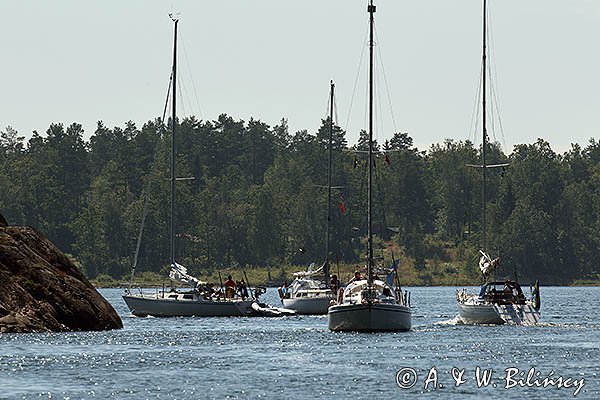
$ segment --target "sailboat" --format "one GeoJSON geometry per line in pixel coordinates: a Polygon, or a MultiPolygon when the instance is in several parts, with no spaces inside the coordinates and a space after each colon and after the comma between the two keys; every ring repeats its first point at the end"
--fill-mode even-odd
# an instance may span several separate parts
{"type": "MultiPolygon", "coordinates": [[[[170,205],[170,278],[190,286],[189,290],[181,291],[173,289],[169,291],[162,290],[151,293],[145,293],[141,291],[133,293],[130,286],[122,297],[134,316],[158,316],[162,317],[179,316],[231,316],[264,315],[268,316],[288,314],[282,310],[272,308],[257,302],[261,290],[257,289],[249,296],[241,296],[233,290],[221,290],[214,288],[206,282],[202,282],[188,274],[187,268],[177,262],[175,258],[175,182],[183,178],[177,178],[175,173],[176,151],[176,128],[177,38],[178,18],[170,14],[174,27],[174,35],[172,77],[172,126],[171,151],[170,205]]],[[[143,223],[138,238],[138,252],[143,229],[143,223]]],[[[135,271],[135,266],[137,262],[137,250],[132,273],[132,281],[135,271]]]]}
{"type": "Polygon", "coordinates": [[[328,321],[329,329],[333,331],[407,331],[411,329],[411,310],[397,285],[395,289],[386,281],[380,280],[375,276],[374,271],[372,212],[373,148],[373,48],[374,44],[373,35],[374,14],[377,9],[371,0],[368,6],[370,35],[369,46],[370,53],[369,70],[369,129],[368,172],[368,241],[367,274],[366,280],[357,275],[355,280],[349,283],[343,292],[340,303],[332,306],[328,310],[328,321]]]}
{"type": "Polygon", "coordinates": [[[327,213],[325,261],[321,267],[315,270],[313,262],[306,271],[300,271],[293,274],[295,278],[288,287],[284,286],[278,289],[281,300],[285,308],[294,310],[300,314],[327,314],[331,302],[335,299],[337,288],[337,276],[334,284],[330,286],[330,270],[329,255],[330,233],[331,209],[331,197],[332,185],[331,181],[332,173],[332,156],[334,97],[334,92],[335,86],[333,81],[330,82],[330,103],[328,157],[328,181],[327,188],[328,192],[327,209],[327,213]],[[324,281],[318,278],[324,276],[324,281]]]}
{"type": "Polygon", "coordinates": [[[486,164],[487,139],[486,118],[486,96],[487,24],[487,0],[483,0],[483,28],[482,71],[482,128],[483,132],[482,149],[482,165],[470,165],[482,169],[482,247],[479,265],[484,281],[478,294],[470,293],[464,289],[457,292],[457,300],[460,319],[467,324],[536,324],[540,318],[540,300],[539,283],[537,280],[531,290],[531,297],[527,300],[519,283],[515,280],[496,281],[492,279],[494,270],[500,265],[500,256],[492,259],[486,251],[486,174],[487,168],[505,167],[509,164],[486,164]]]}

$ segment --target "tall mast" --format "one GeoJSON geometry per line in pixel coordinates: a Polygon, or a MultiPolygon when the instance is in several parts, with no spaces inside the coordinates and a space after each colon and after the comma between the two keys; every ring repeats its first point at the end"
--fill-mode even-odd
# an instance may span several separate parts
{"type": "Polygon", "coordinates": [[[482,126],[483,131],[482,148],[482,246],[484,253],[486,250],[486,168],[487,170],[486,161],[487,134],[486,123],[486,89],[487,83],[486,78],[487,46],[486,48],[487,30],[486,22],[487,16],[487,0],[483,0],[483,37],[482,44],[483,42],[482,57],[482,72],[483,76],[482,89],[483,90],[482,97],[482,119],[483,117],[482,126]]]}
{"type": "Polygon", "coordinates": [[[373,249],[372,216],[372,186],[373,164],[373,53],[374,41],[373,36],[374,14],[376,11],[376,6],[373,5],[373,0],[370,0],[368,11],[370,15],[369,28],[370,33],[369,44],[369,125],[368,129],[369,137],[368,170],[369,174],[368,179],[368,250],[367,281],[369,286],[373,283],[373,249]]]}
{"type": "Polygon", "coordinates": [[[327,213],[326,242],[326,246],[325,251],[326,251],[324,272],[325,276],[325,283],[329,286],[330,267],[329,262],[330,248],[329,250],[330,242],[330,234],[331,212],[332,170],[332,154],[333,132],[334,122],[333,124],[334,101],[334,90],[335,86],[332,79],[330,82],[330,118],[328,150],[328,190],[327,213]]]}
{"type": "Polygon", "coordinates": [[[173,56],[172,79],[172,122],[171,165],[170,193],[171,197],[170,202],[170,254],[171,263],[175,263],[175,188],[176,178],[175,171],[176,149],[175,145],[176,141],[176,88],[177,78],[176,74],[177,48],[177,33],[178,19],[171,14],[170,17],[174,23],[174,33],[173,56]]]}

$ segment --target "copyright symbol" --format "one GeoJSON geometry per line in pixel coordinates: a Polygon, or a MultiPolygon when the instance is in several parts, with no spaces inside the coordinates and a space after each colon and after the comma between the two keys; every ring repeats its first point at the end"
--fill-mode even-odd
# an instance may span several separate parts
{"type": "Polygon", "coordinates": [[[413,387],[417,382],[418,377],[416,371],[411,368],[402,368],[397,372],[396,377],[396,382],[399,387],[403,389],[409,389],[413,387]]]}

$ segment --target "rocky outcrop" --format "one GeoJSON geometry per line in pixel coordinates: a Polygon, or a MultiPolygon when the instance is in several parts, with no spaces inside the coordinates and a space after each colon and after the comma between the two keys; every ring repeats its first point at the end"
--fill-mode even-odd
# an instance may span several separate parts
{"type": "Polygon", "coordinates": [[[32,228],[0,225],[0,332],[84,331],[105,330],[122,328],[122,321],[111,305],[103,298],[69,259],[49,240],[32,228]]]}

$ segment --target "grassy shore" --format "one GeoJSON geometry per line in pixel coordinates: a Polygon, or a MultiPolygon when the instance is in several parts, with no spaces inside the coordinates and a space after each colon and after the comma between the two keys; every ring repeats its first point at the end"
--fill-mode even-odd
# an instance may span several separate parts
{"type": "MultiPolygon", "coordinates": [[[[478,284],[480,279],[475,270],[471,272],[463,265],[454,263],[431,260],[427,262],[424,267],[420,269],[415,267],[414,263],[409,260],[398,265],[400,282],[403,286],[440,286],[471,285],[478,284]]],[[[224,269],[208,274],[200,274],[194,275],[200,280],[214,283],[218,285],[226,280],[228,275],[232,275],[233,279],[237,281],[246,278],[251,286],[281,286],[285,281],[290,282],[294,279],[293,273],[306,270],[305,266],[288,266],[274,267],[253,267],[230,269],[224,269]]],[[[174,283],[169,280],[167,276],[152,272],[142,272],[134,278],[133,286],[140,287],[156,287],[169,286],[174,283]]],[[[331,274],[335,274],[344,282],[348,281],[353,275],[355,270],[360,270],[364,273],[365,268],[354,264],[343,264],[339,265],[331,264],[331,274]]],[[[97,287],[127,287],[129,283],[129,276],[120,279],[116,279],[107,275],[101,275],[90,281],[97,287]]]]}
{"type": "MultiPolygon", "coordinates": [[[[398,267],[400,282],[401,286],[465,286],[480,285],[481,277],[477,264],[479,254],[471,252],[467,249],[449,245],[439,245],[434,247],[436,256],[419,263],[407,256],[398,246],[387,242],[383,253],[387,265],[391,263],[392,255],[401,260],[398,267]],[[469,258],[471,262],[461,261],[469,258]]],[[[290,282],[294,279],[293,272],[306,271],[307,266],[290,265],[265,267],[249,266],[245,268],[224,268],[206,273],[192,273],[199,280],[209,282],[218,285],[225,281],[228,275],[232,275],[234,280],[247,280],[250,286],[265,286],[272,287],[282,285],[285,281],[290,282]]],[[[165,273],[161,274],[153,272],[142,272],[135,275],[133,287],[158,287],[176,285],[165,273]]],[[[330,272],[337,275],[342,282],[346,282],[354,275],[354,271],[359,270],[364,274],[366,268],[357,264],[338,264],[332,263],[330,272]]],[[[128,287],[130,276],[125,276],[120,279],[116,279],[107,275],[101,275],[91,281],[97,287],[128,287]]],[[[600,286],[600,273],[585,280],[578,280],[566,285],[577,286],[600,286]]]]}
{"type": "Polygon", "coordinates": [[[579,279],[574,281],[570,286],[600,286],[600,274],[597,275],[589,279],[579,279]]]}
{"type": "MultiPolygon", "coordinates": [[[[426,263],[425,268],[417,269],[413,263],[408,262],[399,265],[400,282],[402,286],[470,286],[480,284],[480,278],[474,266],[470,268],[460,264],[430,260],[426,263]]],[[[237,281],[245,279],[244,271],[251,286],[262,286],[273,287],[282,285],[284,281],[290,282],[294,279],[293,272],[307,270],[302,266],[283,266],[281,267],[250,267],[243,269],[221,269],[221,278],[218,272],[196,275],[198,279],[219,285],[221,281],[225,281],[228,275],[232,275],[233,279],[237,281]]],[[[170,280],[167,276],[152,272],[143,272],[135,276],[133,287],[143,287],[182,286],[170,280]]],[[[100,275],[95,279],[90,280],[96,287],[105,288],[127,287],[129,283],[129,276],[118,279],[105,275],[100,275]]],[[[347,282],[353,275],[355,270],[365,271],[355,264],[345,264],[341,265],[332,265],[331,274],[336,274],[343,282],[347,282]]],[[[590,279],[578,280],[566,285],[573,286],[600,286],[600,277],[590,279]]]]}

